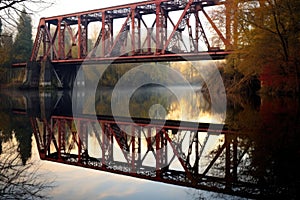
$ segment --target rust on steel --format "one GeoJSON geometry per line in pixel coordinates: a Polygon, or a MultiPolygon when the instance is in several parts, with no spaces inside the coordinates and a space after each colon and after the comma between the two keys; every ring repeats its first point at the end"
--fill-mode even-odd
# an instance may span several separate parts
{"type": "Polygon", "coordinates": [[[241,163],[237,162],[233,165],[232,160],[239,161],[239,155],[244,155],[250,148],[239,148],[237,141],[240,135],[225,129],[210,129],[209,124],[203,123],[184,122],[169,120],[163,123],[159,120],[149,123],[148,119],[135,118],[133,122],[129,122],[128,119],[123,117],[115,118],[107,116],[98,116],[95,118],[84,115],[75,117],[67,116],[52,116],[51,119],[39,119],[32,117],[30,119],[40,157],[43,160],[92,169],[149,180],[221,193],[251,198],[256,198],[260,196],[256,184],[250,181],[243,179],[243,173],[238,173],[241,163]],[[210,136],[220,136],[224,137],[217,148],[214,154],[210,157],[204,157],[204,152],[210,136]],[[216,169],[215,163],[220,162],[224,163],[217,173],[211,173],[216,169]],[[177,159],[181,167],[173,168],[172,164],[177,159]],[[154,160],[150,163],[145,160],[150,159],[154,156],[154,160]],[[91,143],[89,137],[94,137],[95,142],[91,143]],[[97,152],[91,152],[90,149],[98,149],[97,152]],[[188,142],[188,148],[184,147],[186,142],[188,142]],[[118,157],[115,152],[119,152],[118,157]]]}
{"type": "Polygon", "coordinates": [[[70,64],[83,62],[84,60],[105,62],[113,60],[118,62],[125,62],[149,60],[178,60],[186,56],[192,59],[208,59],[203,55],[207,55],[213,59],[222,59],[231,52],[229,48],[231,45],[230,41],[222,34],[205,9],[208,7],[219,5],[225,2],[220,0],[157,0],[153,1],[147,1],[80,12],[50,17],[40,19],[30,61],[40,61],[48,59],[55,63],[59,63],[70,64]],[[207,31],[203,25],[203,19],[205,19],[215,32],[215,34],[223,44],[220,48],[209,42],[207,31]],[[92,42],[89,32],[93,31],[94,37],[92,42]],[[187,37],[183,39],[183,35],[187,37]]]}

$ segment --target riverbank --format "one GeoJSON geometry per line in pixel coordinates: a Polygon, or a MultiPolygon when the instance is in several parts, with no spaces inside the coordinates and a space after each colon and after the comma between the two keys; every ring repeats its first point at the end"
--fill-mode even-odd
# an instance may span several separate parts
{"type": "MultiPolygon", "coordinates": [[[[267,96],[274,96],[272,97],[281,96],[298,96],[300,92],[296,92],[295,86],[288,84],[281,83],[281,86],[275,85],[264,85],[260,79],[256,76],[245,76],[237,72],[233,73],[226,73],[224,68],[220,67],[219,69],[221,77],[222,78],[216,77],[220,75],[218,73],[214,74],[215,77],[210,77],[209,82],[205,83],[201,90],[204,94],[205,93],[209,94],[208,88],[210,88],[210,91],[213,91],[217,93],[225,90],[220,88],[223,84],[225,89],[227,95],[236,94],[246,96],[258,95],[267,96]],[[218,80],[222,82],[219,83],[215,82],[218,80]]],[[[19,89],[22,85],[22,81],[15,81],[11,83],[0,83],[0,89],[19,89]]],[[[87,85],[96,83],[88,78],[87,85]]],[[[174,82],[167,81],[168,85],[179,85],[174,82]]],[[[193,85],[202,84],[198,81],[193,83],[193,85]]],[[[109,86],[114,88],[114,85],[109,86]]]]}
{"type": "MultiPolygon", "coordinates": [[[[226,92],[228,94],[234,94],[246,96],[259,95],[259,96],[282,97],[286,96],[289,97],[294,97],[299,96],[299,92],[298,85],[300,85],[296,83],[294,79],[290,79],[286,76],[282,75],[275,76],[267,82],[261,77],[254,75],[244,75],[236,71],[232,73],[228,73],[223,69],[221,67],[220,71],[226,92]]],[[[213,83],[213,78],[212,81],[213,83]]]]}
{"type": "Polygon", "coordinates": [[[0,83],[0,90],[3,89],[19,89],[22,84],[23,83],[0,83]]]}

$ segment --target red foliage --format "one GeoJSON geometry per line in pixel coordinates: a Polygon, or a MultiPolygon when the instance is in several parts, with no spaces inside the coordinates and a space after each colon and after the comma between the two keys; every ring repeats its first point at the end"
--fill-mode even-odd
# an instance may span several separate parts
{"type": "MultiPolygon", "coordinates": [[[[268,64],[264,66],[261,75],[260,73],[260,78],[262,86],[263,87],[268,88],[277,91],[286,91],[286,92],[294,90],[296,87],[296,74],[290,72],[288,73],[284,71],[283,72],[284,68],[279,67],[277,63],[271,63],[273,64],[268,64]]],[[[293,65],[288,66],[289,67],[293,65]]]]}

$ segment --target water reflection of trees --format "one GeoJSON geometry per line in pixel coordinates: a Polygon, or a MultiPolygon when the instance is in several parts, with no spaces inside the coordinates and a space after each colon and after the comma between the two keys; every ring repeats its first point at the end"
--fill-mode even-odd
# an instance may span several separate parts
{"type": "Polygon", "coordinates": [[[300,124],[299,100],[290,98],[268,98],[264,97],[259,101],[255,99],[245,101],[243,98],[237,99],[235,96],[235,101],[229,101],[229,105],[227,121],[229,128],[236,130],[242,136],[239,147],[249,148],[247,156],[247,161],[242,169],[237,169],[244,172],[243,177],[251,180],[258,184],[266,197],[271,198],[280,198],[291,199],[296,198],[299,194],[298,189],[300,185],[299,165],[297,161],[300,157],[300,147],[298,142],[300,138],[299,132],[300,124]]]}
{"type": "MultiPolygon", "coordinates": [[[[32,130],[31,126],[29,126],[30,123],[28,117],[24,116],[20,116],[14,115],[11,111],[12,107],[12,99],[7,96],[2,95],[4,96],[0,96],[0,129],[1,133],[0,140],[0,146],[2,146],[2,143],[11,140],[13,135],[14,135],[18,143],[18,152],[19,152],[22,159],[24,165],[31,156],[32,138],[32,130]]],[[[0,147],[0,155],[2,150],[0,147]]]]}
{"type": "Polygon", "coordinates": [[[11,113],[12,105],[21,105],[23,102],[16,102],[7,95],[0,95],[0,172],[0,199],[44,199],[46,191],[52,188],[52,182],[47,179],[43,175],[39,173],[37,165],[30,159],[32,156],[32,130],[27,116],[17,115],[11,113]]]}
{"type": "MultiPolygon", "coordinates": [[[[211,109],[210,101],[204,97],[200,90],[196,91],[190,91],[184,90],[187,88],[181,87],[172,86],[169,88],[159,85],[146,85],[135,90],[130,98],[129,105],[129,113],[131,117],[150,118],[155,116],[148,116],[151,115],[151,107],[158,104],[164,108],[165,113],[161,112],[161,108],[154,111],[160,112],[155,114],[161,119],[167,118],[168,119],[178,120],[183,119],[189,121],[197,121],[204,117],[215,117],[211,115],[211,109]]],[[[112,115],[111,106],[111,99],[114,88],[99,87],[96,94],[96,104],[95,106],[97,114],[102,115],[112,115]]],[[[118,105],[122,105],[127,91],[125,88],[124,91],[117,91],[117,92],[121,98],[115,99],[118,105]],[[121,94],[124,93],[124,96],[121,94]]],[[[120,107],[120,113],[126,113],[125,111],[126,107],[120,107]]]]}
{"type": "MultiPolygon", "coordinates": [[[[299,141],[300,137],[299,132],[300,124],[299,99],[285,98],[257,98],[244,100],[244,98],[235,96],[233,100],[229,98],[226,123],[227,122],[229,129],[234,130],[236,134],[224,134],[224,140],[228,140],[230,147],[234,150],[229,153],[230,159],[226,159],[226,151],[222,151],[218,159],[211,168],[210,175],[223,177],[228,176],[228,181],[243,181],[250,184],[252,183],[257,186],[257,192],[261,199],[298,199],[300,195],[299,191],[300,183],[300,177],[298,161],[300,157],[300,150],[299,141]],[[226,172],[226,162],[231,166],[230,171],[226,172]],[[236,170],[233,165],[237,166],[236,170]],[[237,155],[234,157],[235,151],[237,155]],[[234,149],[235,144],[237,149],[234,149]]],[[[192,199],[231,199],[235,197],[222,194],[208,193],[196,190],[192,191],[190,195],[192,199]]],[[[219,152],[221,145],[207,155],[208,160],[213,158],[219,152]]]]}
{"type": "Polygon", "coordinates": [[[0,156],[0,199],[43,199],[48,198],[46,192],[54,186],[51,181],[43,175],[38,172],[38,168],[35,163],[31,161],[24,164],[22,160],[21,154],[18,153],[18,146],[11,140],[2,144],[2,153],[0,156]]]}
{"type": "MultiPolygon", "coordinates": [[[[136,90],[130,98],[129,109],[131,117],[136,117],[149,118],[149,111],[152,105],[158,104],[164,107],[167,113],[170,109],[171,102],[177,101],[175,95],[168,89],[158,85],[154,87],[151,86],[147,87],[142,87],[136,90]]],[[[96,110],[97,114],[112,115],[111,106],[111,99],[113,88],[99,88],[96,94],[96,110]]],[[[124,99],[118,99],[118,100],[121,105],[124,99]]],[[[124,111],[119,111],[122,113],[127,113],[124,111]]],[[[124,91],[118,91],[121,93],[124,91]]],[[[126,107],[123,109],[127,109],[126,107]]]]}

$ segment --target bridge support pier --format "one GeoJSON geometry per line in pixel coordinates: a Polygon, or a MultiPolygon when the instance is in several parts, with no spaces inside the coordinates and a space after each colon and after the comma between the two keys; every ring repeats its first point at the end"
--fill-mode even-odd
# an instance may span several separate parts
{"type": "Polygon", "coordinates": [[[49,60],[47,59],[46,61],[42,61],[41,64],[40,76],[39,85],[40,88],[44,88],[51,87],[52,85],[52,69],[53,67],[49,60]]]}
{"type": "Polygon", "coordinates": [[[61,81],[50,60],[46,60],[41,62],[35,61],[28,61],[26,65],[26,76],[25,80],[20,88],[23,89],[34,89],[41,88],[39,89],[54,88],[63,88],[63,85],[61,81]]]}
{"type": "Polygon", "coordinates": [[[39,87],[43,89],[50,88],[63,88],[63,85],[60,78],[57,73],[54,67],[49,59],[46,60],[41,62],[41,69],[40,74],[39,87]]]}
{"type": "Polygon", "coordinates": [[[39,86],[40,67],[40,64],[38,62],[34,61],[28,61],[26,65],[26,71],[25,80],[22,85],[21,87],[22,89],[33,88],[38,88],[39,86]]]}

